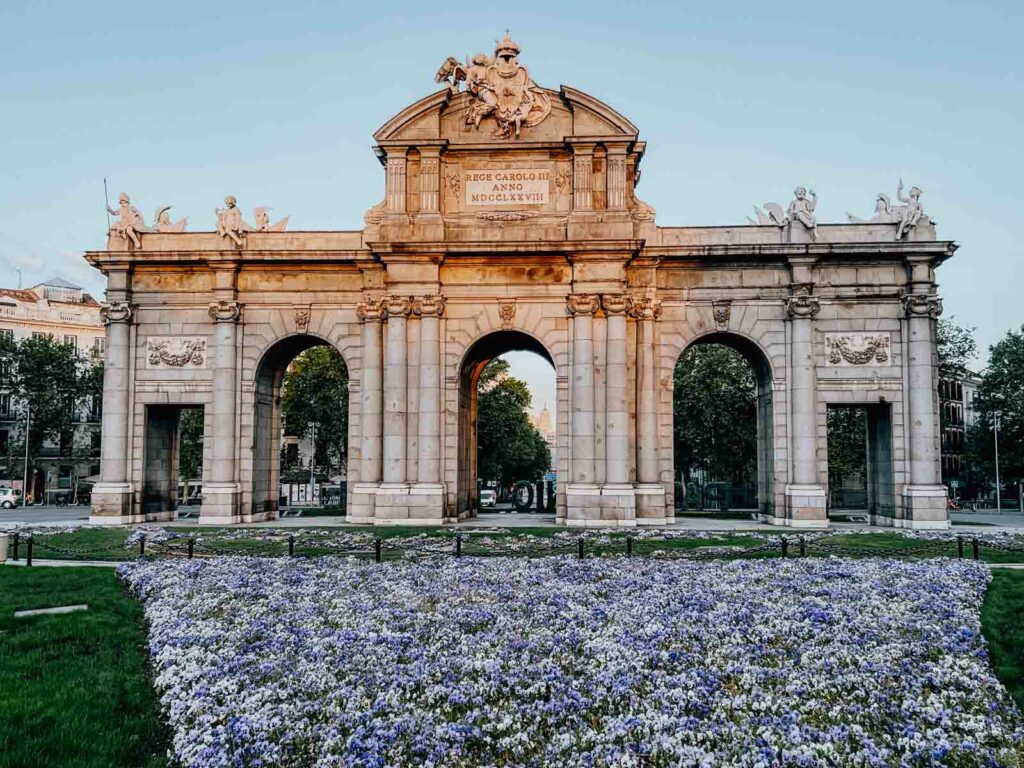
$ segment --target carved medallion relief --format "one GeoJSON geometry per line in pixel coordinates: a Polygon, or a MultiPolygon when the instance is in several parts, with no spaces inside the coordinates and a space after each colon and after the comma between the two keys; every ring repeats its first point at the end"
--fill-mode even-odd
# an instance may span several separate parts
{"type": "Polygon", "coordinates": [[[858,333],[826,333],[825,337],[826,355],[825,367],[871,366],[876,367],[891,364],[891,335],[887,333],[864,334],[858,333]]]}
{"type": "Polygon", "coordinates": [[[146,342],[146,368],[151,369],[197,369],[206,367],[206,339],[202,337],[149,337],[146,342]]]}

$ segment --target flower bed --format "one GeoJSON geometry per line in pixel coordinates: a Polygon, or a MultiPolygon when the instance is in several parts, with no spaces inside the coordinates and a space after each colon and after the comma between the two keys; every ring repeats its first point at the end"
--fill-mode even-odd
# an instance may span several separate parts
{"type": "Polygon", "coordinates": [[[174,752],[183,765],[464,766],[1011,765],[1023,756],[1021,717],[989,669],[977,611],[989,576],[983,567],[962,561],[822,560],[693,563],[635,559],[499,558],[368,564],[340,558],[292,560],[233,557],[199,561],[166,561],[122,566],[121,573],[145,604],[157,687],[174,733],[174,752]]]}

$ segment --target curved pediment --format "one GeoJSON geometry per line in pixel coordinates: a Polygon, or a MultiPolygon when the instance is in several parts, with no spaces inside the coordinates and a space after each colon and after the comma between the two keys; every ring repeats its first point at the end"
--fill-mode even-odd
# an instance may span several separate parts
{"type": "Polygon", "coordinates": [[[563,85],[558,91],[535,87],[532,96],[535,101],[543,103],[543,111],[536,109],[538,120],[525,119],[519,128],[519,134],[501,135],[500,121],[493,113],[481,115],[477,124],[474,119],[481,103],[480,97],[466,91],[455,93],[449,87],[435,92],[406,107],[389,120],[374,133],[374,139],[383,144],[416,144],[422,142],[457,144],[495,143],[512,148],[516,143],[559,142],[574,138],[637,140],[638,128],[618,111],[585,92],[563,85]]]}

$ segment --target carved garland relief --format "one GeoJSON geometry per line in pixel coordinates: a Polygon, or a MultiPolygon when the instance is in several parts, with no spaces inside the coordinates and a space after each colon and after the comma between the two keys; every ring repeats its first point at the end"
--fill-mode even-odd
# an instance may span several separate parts
{"type": "Polygon", "coordinates": [[[206,368],[206,339],[202,337],[151,337],[146,340],[146,352],[147,368],[152,369],[181,368],[206,368]]]}
{"type": "Polygon", "coordinates": [[[887,333],[868,334],[854,333],[826,333],[825,337],[826,351],[826,367],[871,366],[880,366],[889,364],[891,355],[891,335],[887,333]]]}

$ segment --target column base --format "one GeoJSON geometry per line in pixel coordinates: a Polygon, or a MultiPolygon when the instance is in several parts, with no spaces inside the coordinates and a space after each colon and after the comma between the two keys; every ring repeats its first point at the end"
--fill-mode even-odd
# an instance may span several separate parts
{"type": "Polygon", "coordinates": [[[233,525],[242,521],[239,513],[241,494],[238,483],[203,483],[203,499],[198,520],[199,525],[233,525]]]}
{"type": "Polygon", "coordinates": [[[601,522],[610,526],[621,527],[636,527],[636,496],[633,484],[607,483],[601,486],[600,509],[601,522]]]}
{"type": "Polygon", "coordinates": [[[354,484],[351,496],[351,505],[346,514],[346,519],[348,523],[373,525],[375,517],[375,507],[377,491],[379,487],[379,483],[359,482],[354,484]]]}
{"type": "Polygon", "coordinates": [[[939,485],[909,485],[904,488],[903,499],[903,518],[895,518],[892,523],[894,527],[930,530],[950,528],[947,501],[947,492],[945,486],[939,485]]]}
{"type": "Polygon", "coordinates": [[[675,515],[670,515],[667,506],[667,497],[664,485],[657,483],[638,484],[634,487],[636,510],[636,522],[638,526],[666,526],[673,521],[675,515]]]}
{"type": "Polygon", "coordinates": [[[91,496],[91,508],[89,521],[90,525],[119,525],[139,522],[133,514],[133,487],[131,483],[109,483],[100,481],[94,485],[91,496]]]}
{"type": "Polygon", "coordinates": [[[446,515],[446,490],[443,483],[417,483],[409,486],[408,505],[408,518],[407,523],[411,525],[434,525],[452,522],[456,522],[458,518],[451,518],[446,515]]]}
{"type": "MultiPolygon", "coordinates": [[[[823,486],[815,484],[789,484],[785,488],[786,517],[782,525],[798,528],[816,528],[823,529],[828,528],[827,505],[827,493],[823,486]]],[[[779,518],[772,518],[773,523],[779,518]]]]}
{"type": "Polygon", "coordinates": [[[601,500],[601,488],[597,484],[587,483],[569,483],[566,487],[566,517],[563,523],[571,527],[586,527],[589,522],[596,522],[600,526],[601,520],[600,504],[601,500]]]}

